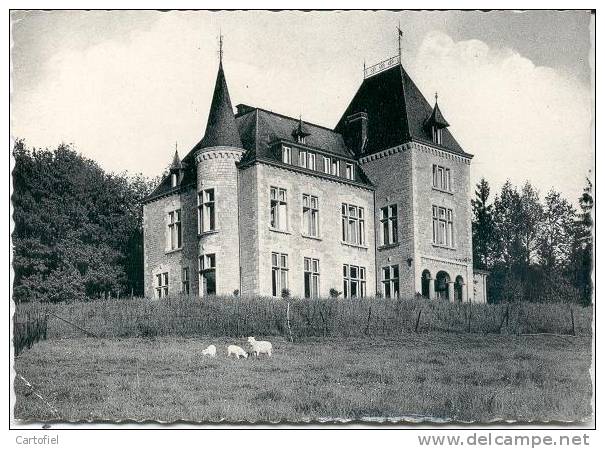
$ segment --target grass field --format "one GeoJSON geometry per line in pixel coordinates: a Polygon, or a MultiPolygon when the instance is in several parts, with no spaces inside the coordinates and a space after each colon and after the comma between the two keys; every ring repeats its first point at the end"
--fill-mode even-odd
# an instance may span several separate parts
{"type": "MultiPolygon", "coordinates": [[[[32,384],[36,392],[56,408],[59,420],[102,420],[219,421],[300,421],[327,418],[360,419],[378,417],[422,416],[457,421],[527,420],[583,422],[591,419],[590,337],[567,337],[460,334],[409,334],[398,338],[307,339],[303,342],[292,343],[273,337],[275,352],[272,358],[227,359],[224,344],[237,342],[245,348],[244,339],[170,337],[111,339],[77,338],[42,341],[16,358],[15,370],[32,384]],[[210,343],[216,343],[220,353],[215,359],[201,358],[200,351],[210,343]]],[[[32,420],[58,419],[39,397],[17,376],[15,380],[16,403],[14,412],[17,419],[32,420]]]]}

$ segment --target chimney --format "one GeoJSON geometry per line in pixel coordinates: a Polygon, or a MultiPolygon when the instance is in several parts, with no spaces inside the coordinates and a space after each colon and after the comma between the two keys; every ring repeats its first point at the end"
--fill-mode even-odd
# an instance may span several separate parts
{"type": "Polygon", "coordinates": [[[236,106],[236,111],[237,109],[236,115],[242,115],[254,110],[256,108],[243,104],[239,104],[237,105],[236,106]]]}
{"type": "Polygon", "coordinates": [[[364,112],[360,112],[347,116],[346,121],[345,141],[349,148],[353,150],[356,155],[360,155],[363,151],[365,147],[367,139],[367,133],[368,115],[364,112]]]}

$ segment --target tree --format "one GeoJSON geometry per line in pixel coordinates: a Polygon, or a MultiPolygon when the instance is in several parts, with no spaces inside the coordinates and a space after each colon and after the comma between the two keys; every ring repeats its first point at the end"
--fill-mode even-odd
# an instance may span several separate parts
{"type": "Polygon", "coordinates": [[[572,205],[558,192],[552,190],[544,197],[544,212],[543,219],[538,239],[538,257],[540,265],[546,270],[550,272],[562,270],[569,265],[573,247],[574,229],[574,218],[576,213],[572,205]]]}
{"type": "Polygon", "coordinates": [[[68,145],[63,144],[54,150],[29,150],[21,139],[14,146],[15,167],[13,173],[13,218],[15,226],[13,236],[14,297],[15,301],[37,300],[58,301],[103,295],[117,295],[121,292],[142,292],[142,250],[136,251],[138,245],[142,246],[142,221],[141,200],[150,191],[151,185],[144,177],[130,177],[126,174],[107,174],[95,162],[81,156],[68,145]]]}
{"type": "Polygon", "coordinates": [[[592,280],[593,256],[593,228],[594,224],[592,216],[592,212],[594,201],[592,187],[592,182],[587,178],[583,192],[579,199],[580,211],[576,218],[574,229],[574,234],[573,245],[569,270],[573,285],[580,290],[582,304],[587,305],[591,304],[592,300],[593,285],[592,280]]]}
{"type": "Polygon", "coordinates": [[[490,186],[483,177],[476,186],[475,195],[475,199],[471,200],[473,214],[472,227],[473,249],[473,260],[476,267],[485,269],[491,266],[491,262],[494,245],[493,206],[487,203],[490,193],[490,186]]]}

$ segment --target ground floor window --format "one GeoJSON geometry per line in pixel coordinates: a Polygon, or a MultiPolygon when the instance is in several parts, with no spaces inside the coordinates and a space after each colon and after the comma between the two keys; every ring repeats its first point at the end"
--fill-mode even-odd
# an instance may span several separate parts
{"type": "Polygon", "coordinates": [[[366,297],[366,284],[365,267],[345,264],[343,267],[343,289],[344,297],[349,298],[366,297]]]}
{"type": "Polygon", "coordinates": [[[189,268],[185,266],[182,270],[182,276],[181,280],[182,284],[182,288],[181,289],[183,294],[188,295],[190,294],[190,287],[189,272],[189,268]]]}
{"type": "Polygon", "coordinates": [[[168,272],[156,274],[156,287],[155,289],[157,298],[167,297],[169,290],[169,281],[168,272]]]}
{"type": "Polygon", "coordinates": [[[207,296],[216,295],[216,258],[215,254],[207,254],[199,257],[200,278],[200,296],[207,296]]]}
{"type": "Polygon", "coordinates": [[[384,297],[389,298],[399,298],[399,265],[390,265],[382,268],[382,277],[383,293],[384,297]]]}
{"type": "Polygon", "coordinates": [[[272,296],[281,296],[284,291],[288,289],[288,254],[274,252],[271,254],[272,270],[272,296]]]}
{"type": "Polygon", "coordinates": [[[319,260],[305,257],[304,260],[304,294],[305,298],[315,298],[319,297],[319,260]]]}

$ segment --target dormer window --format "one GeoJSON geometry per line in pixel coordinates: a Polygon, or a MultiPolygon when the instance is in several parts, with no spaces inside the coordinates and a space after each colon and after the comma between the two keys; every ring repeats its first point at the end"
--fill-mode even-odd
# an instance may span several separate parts
{"type": "Polygon", "coordinates": [[[176,173],[172,173],[171,176],[171,187],[173,188],[177,187],[178,183],[178,174],[176,173]]]}
{"type": "Polygon", "coordinates": [[[442,143],[442,129],[435,126],[433,126],[432,129],[433,142],[439,145],[443,144],[442,143]]]}
{"type": "Polygon", "coordinates": [[[310,134],[307,130],[307,129],[302,120],[302,118],[300,118],[297,125],[292,132],[292,136],[294,137],[296,142],[300,144],[306,144],[306,137],[310,135],[310,134]]]}
{"type": "Polygon", "coordinates": [[[291,164],[291,148],[286,146],[285,146],[283,147],[282,148],[282,162],[287,164],[291,164]]]}
{"type": "Polygon", "coordinates": [[[346,178],[350,180],[354,180],[354,168],[353,164],[347,163],[346,166],[346,178]]]}
{"type": "Polygon", "coordinates": [[[307,152],[303,150],[302,150],[300,151],[299,152],[299,165],[304,168],[307,168],[307,152]]]}

